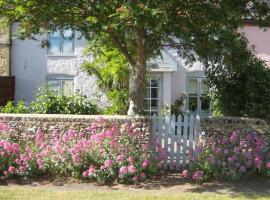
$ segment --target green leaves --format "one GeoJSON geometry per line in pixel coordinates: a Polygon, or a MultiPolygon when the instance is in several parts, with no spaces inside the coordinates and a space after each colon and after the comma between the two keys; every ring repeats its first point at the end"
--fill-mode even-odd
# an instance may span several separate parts
{"type": "MultiPolygon", "coordinates": [[[[212,83],[218,87],[221,85],[218,81],[228,77],[235,76],[245,66],[249,66],[254,63],[251,55],[251,51],[246,51],[247,47],[246,42],[238,31],[243,25],[243,18],[249,16],[256,23],[261,26],[270,26],[270,10],[266,1],[258,0],[234,0],[204,1],[154,0],[129,1],[117,0],[112,1],[66,0],[48,0],[44,1],[38,0],[0,0],[0,18],[5,17],[10,22],[16,21],[20,22],[19,38],[31,38],[32,35],[42,33],[64,27],[68,27],[78,31],[96,47],[101,46],[108,49],[113,48],[117,49],[129,65],[135,71],[141,68],[142,80],[145,79],[144,72],[146,68],[146,61],[160,54],[160,51],[167,45],[178,49],[180,56],[186,58],[191,62],[190,56],[191,52],[197,54],[205,66],[212,83]],[[180,41],[170,40],[170,37],[179,39],[180,41]],[[221,73],[225,76],[216,76],[221,73]]],[[[142,105],[142,97],[141,100],[132,99],[138,108],[142,105]]],[[[95,62],[91,65],[96,68],[99,63],[95,62]]],[[[111,64],[107,64],[112,66],[112,62],[107,60],[111,64]]],[[[139,94],[140,91],[135,91],[139,94]]]]}

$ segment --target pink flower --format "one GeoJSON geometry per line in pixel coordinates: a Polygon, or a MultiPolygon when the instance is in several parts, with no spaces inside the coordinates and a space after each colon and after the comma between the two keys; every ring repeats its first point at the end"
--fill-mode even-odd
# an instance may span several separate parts
{"type": "Polygon", "coordinates": [[[26,169],[25,166],[21,166],[20,165],[19,170],[21,173],[25,172],[26,169]]]}
{"type": "Polygon", "coordinates": [[[84,176],[82,177],[87,177],[88,175],[88,171],[84,171],[82,175],[84,176]]]}
{"type": "Polygon", "coordinates": [[[226,156],[229,152],[229,151],[226,147],[226,149],[224,149],[224,153],[226,156]]]}
{"type": "Polygon", "coordinates": [[[39,129],[36,131],[35,140],[36,145],[40,146],[43,141],[43,136],[40,129],[39,129]]]}
{"type": "Polygon", "coordinates": [[[245,173],[247,171],[245,166],[242,165],[239,170],[240,173],[245,173]]]}
{"type": "Polygon", "coordinates": [[[107,168],[111,168],[113,164],[112,160],[106,160],[104,163],[105,167],[107,168]]]}
{"type": "Polygon", "coordinates": [[[97,122],[100,123],[105,123],[106,121],[103,117],[99,116],[98,115],[97,122]]]}
{"type": "Polygon", "coordinates": [[[202,178],[203,176],[203,171],[196,171],[194,175],[193,173],[192,179],[194,180],[198,180],[202,178]]]}
{"type": "Polygon", "coordinates": [[[44,167],[44,161],[41,159],[37,159],[37,163],[40,170],[41,169],[44,167]]]}
{"type": "Polygon", "coordinates": [[[130,165],[129,167],[128,165],[128,172],[132,174],[135,174],[137,171],[135,166],[134,165],[130,165]]]}
{"type": "Polygon", "coordinates": [[[212,157],[209,157],[209,161],[211,165],[215,165],[216,161],[215,157],[214,156],[210,156],[212,157]]]}
{"type": "Polygon", "coordinates": [[[64,151],[60,145],[56,145],[55,148],[56,153],[60,154],[60,155],[64,154],[64,151]]]}
{"type": "Polygon", "coordinates": [[[135,162],[135,158],[133,156],[129,156],[127,160],[129,161],[127,162],[134,163],[135,162]]]}
{"type": "Polygon", "coordinates": [[[73,139],[75,135],[75,131],[73,129],[69,129],[68,131],[68,135],[69,139],[73,139]]]}
{"type": "Polygon", "coordinates": [[[19,145],[17,143],[13,143],[12,146],[12,150],[14,155],[15,154],[19,153],[19,145]]]}
{"type": "Polygon", "coordinates": [[[90,176],[95,173],[96,170],[94,166],[92,165],[90,165],[88,171],[88,175],[90,176]]]}
{"type": "Polygon", "coordinates": [[[135,182],[137,182],[139,180],[139,176],[135,176],[131,179],[135,182]]]}
{"type": "Polygon", "coordinates": [[[270,161],[266,163],[266,168],[270,169],[270,161]]]}
{"type": "Polygon", "coordinates": [[[262,159],[260,157],[256,157],[254,160],[255,165],[257,168],[261,168],[261,167],[263,163],[262,159]]]}
{"type": "Polygon", "coordinates": [[[185,179],[186,178],[190,175],[189,174],[188,170],[184,170],[182,173],[182,175],[185,179]]]}
{"type": "Polygon", "coordinates": [[[8,173],[13,174],[15,171],[15,167],[11,166],[9,166],[8,171],[8,173]]]}
{"type": "Polygon", "coordinates": [[[231,134],[230,139],[231,142],[235,143],[237,141],[238,137],[238,132],[237,131],[233,131],[231,134]]]}
{"type": "Polygon", "coordinates": [[[144,168],[144,169],[148,167],[150,165],[150,161],[149,161],[145,159],[143,163],[142,164],[142,168],[144,168]]]}
{"type": "Polygon", "coordinates": [[[100,170],[105,170],[106,168],[103,164],[100,168],[100,170]]]}
{"type": "Polygon", "coordinates": [[[119,173],[120,175],[124,175],[128,173],[128,168],[125,166],[124,166],[120,168],[119,173]]]}
{"type": "Polygon", "coordinates": [[[122,155],[118,155],[116,159],[117,162],[120,162],[124,160],[124,156],[122,155]]]}
{"type": "Polygon", "coordinates": [[[79,134],[79,138],[83,138],[84,137],[84,133],[80,132],[79,134]]]}
{"type": "Polygon", "coordinates": [[[144,179],[146,178],[146,174],[145,173],[141,173],[140,176],[143,180],[144,179]]]}

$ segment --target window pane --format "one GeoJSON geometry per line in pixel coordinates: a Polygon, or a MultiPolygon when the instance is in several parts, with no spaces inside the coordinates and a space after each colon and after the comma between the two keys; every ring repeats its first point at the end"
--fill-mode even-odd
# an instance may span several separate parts
{"type": "Polygon", "coordinates": [[[73,80],[64,80],[62,81],[63,85],[63,95],[67,96],[75,94],[74,93],[74,84],[73,80]]]}
{"type": "Polygon", "coordinates": [[[203,94],[207,94],[208,90],[209,89],[208,84],[206,79],[202,79],[201,84],[201,93],[203,94]]]}
{"type": "Polygon", "coordinates": [[[152,99],[151,102],[151,109],[153,110],[157,110],[158,108],[158,99],[152,99]]]}
{"type": "Polygon", "coordinates": [[[56,32],[52,32],[50,35],[49,40],[50,43],[49,54],[54,55],[59,55],[61,50],[60,45],[60,32],[58,31],[54,31],[56,32]]]}
{"type": "Polygon", "coordinates": [[[204,95],[202,96],[201,97],[201,110],[204,111],[209,111],[210,107],[210,100],[208,96],[204,95]]]}
{"type": "Polygon", "coordinates": [[[197,96],[189,96],[189,109],[190,111],[194,111],[194,113],[197,109],[198,104],[197,100],[197,96]]]}
{"type": "Polygon", "coordinates": [[[73,46],[74,41],[73,36],[73,31],[71,30],[64,30],[63,33],[63,54],[72,54],[74,53],[73,46]]]}
{"type": "Polygon", "coordinates": [[[55,91],[60,92],[61,90],[61,81],[55,80],[48,80],[48,85],[55,91]]]}
{"type": "Polygon", "coordinates": [[[151,88],[151,98],[158,98],[158,88],[151,88]]]}
{"type": "Polygon", "coordinates": [[[197,79],[189,79],[189,84],[188,93],[191,94],[197,94],[198,92],[198,88],[197,79]]]}
{"type": "Polygon", "coordinates": [[[151,80],[151,87],[158,87],[158,80],[154,77],[152,77],[151,80]]]}

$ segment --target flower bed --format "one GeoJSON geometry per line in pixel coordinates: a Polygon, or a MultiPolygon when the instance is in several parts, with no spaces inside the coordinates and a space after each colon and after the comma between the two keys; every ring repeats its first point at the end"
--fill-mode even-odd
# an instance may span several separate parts
{"type": "Polygon", "coordinates": [[[190,164],[190,168],[183,171],[183,177],[187,178],[191,178],[196,181],[205,181],[211,178],[215,178],[223,180],[238,180],[244,177],[257,173],[267,176],[270,176],[270,147],[269,138],[267,138],[262,134],[252,131],[234,131],[227,136],[218,134],[214,134],[206,138],[200,148],[194,151],[190,150],[189,158],[191,162],[190,164]],[[200,153],[197,158],[196,153],[200,153]]]}
{"type": "Polygon", "coordinates": [[[0,123],[0,176],[11,177],[9,176],[37,177],[43,175],[55,177],[72,177],[80,179],[90,179],[104,183],[116,180],[122,182],[126,182],[143,180],[148,176],[156,173],[160,163],[159,158],[159,152],[153,147],[156,145],[151,145],[147,143],[143,143],[140,138],[140,132],[131,124],[127,123],[120,125],[106,122],[103,118],[99,118],[97,122],[83,130],[75,130],[71,129],[67,131],[55,130],[48,134],[43,133],[39,128],[34,134],[26,133],[19,134],[13,130],[5,123],[0,123]]]}

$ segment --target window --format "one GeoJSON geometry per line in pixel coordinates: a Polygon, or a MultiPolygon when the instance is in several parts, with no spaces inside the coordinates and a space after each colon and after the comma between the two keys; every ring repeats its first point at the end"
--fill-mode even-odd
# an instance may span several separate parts
{"type": "Polygon", "coordinates": [[[54,90],[61,93],[61,94],[66,96],[73,95],[74,93],[74,77],[70,75],[55,74],[53,75],[49,75],[47,78],[47,82],[52,88],[54,90]]]}
{"type": "Polygon", "coordinates": [[[209,114],[210,102],[208,95],[207,97],[208,87],[207,81],[205,77],[206,76],[192,76],[192,75],[187,78],[187,111],[194,112],[202,114],[209,114]]]}
{"type": "Polygon", "coordinates": [[[64,55],[73,55],[74,53],[74,31],[67,29],[68,30],[62,29],[64,30],[59,30],[52,32],[49,36],[50,47],[48,49],[48,54],[51,55],[59,56],[64,55]]]}
{"type": "Polygon", "coordinates": [[[148,80],[147,84],[146,93],[144,100],[144,111],[150,115],[152,115],[155,113],[157,116],[159,111],[161,103],[161,88],[160,86],[162,85],[161,82],[162,81],[160,76],[156,74],[157,75],[151,75],[148,80]]]}

